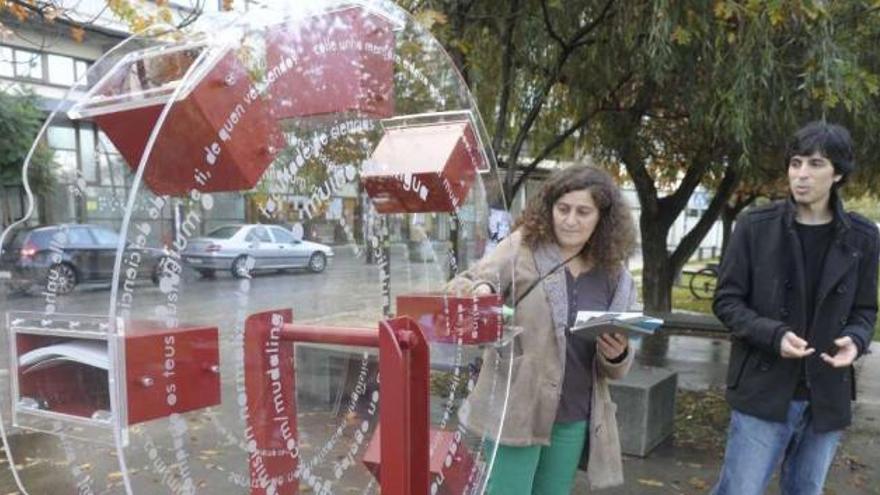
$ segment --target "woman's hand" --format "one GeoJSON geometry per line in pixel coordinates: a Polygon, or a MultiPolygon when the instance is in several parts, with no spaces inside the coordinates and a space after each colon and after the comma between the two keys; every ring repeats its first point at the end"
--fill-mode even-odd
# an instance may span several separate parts
{"type": "Polygon", "coordinates": [[[493,293],[492,287],[487,283],[478,283],[473,287],[472,294],[475,296],[482,296],[489,295],[493,293]]]}
{"type": "Polygon", "coordinates": [[[601,334],[597,342],[599,350],[605,359],[609,361],[619,360],[624,354],[628,347],[628,338],[626,335],[614,333],[616,334],[601,334]]]}

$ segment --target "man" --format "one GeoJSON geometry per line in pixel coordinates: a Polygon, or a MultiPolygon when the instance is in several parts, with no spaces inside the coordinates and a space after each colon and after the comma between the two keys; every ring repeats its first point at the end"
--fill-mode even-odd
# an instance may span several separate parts
{"type": "Polygon", "coordinates": [[[865,353],[872,339],[877,310],[878,228],[857,214],[844,211],[838,191],[854,168],[852,137],[844,127],[823,122],[813,122],[796,132],[788,145],[787,162],[790,198],[746,212],[739,219],[723,261],[713,307],[715,314],[733,334],[726,395],[732,411],[724,463],[713,494],[762,495],[776,467],[781,463],[780,484],[783,495],[819,495],[843,430],[850,424],[855,388],[852,362],[865,353]]]}

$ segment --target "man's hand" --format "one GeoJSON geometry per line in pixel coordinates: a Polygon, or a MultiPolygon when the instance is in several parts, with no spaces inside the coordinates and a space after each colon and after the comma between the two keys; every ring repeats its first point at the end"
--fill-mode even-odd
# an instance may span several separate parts
{"type": "Polygon", "coordinates": [[[628,337],[624,334],[601,334],[598,339],[598,349],[607,360],[614,360],[620,358],[626,350],[628,346],[628,337]]]}
{"type": "Polygon", "coordinates": [[[814,353],[816,349],[807,347],[808,345],[807,341],[799,337],[793,331],[787,331],[782,338],[780,345],[780,355],[784,358],[802,358],[810,355],[814,353]]]}
{"type": "Polygon", "coordinates": [[[851,365],[858,355],[858,349],[851,337],[847,336],[836,339],[834,343],[838,348],[838,350],[833,357],[826,353],[822,353],[820,356],[826,363],[836,368],[847,367],[851,365]]]}

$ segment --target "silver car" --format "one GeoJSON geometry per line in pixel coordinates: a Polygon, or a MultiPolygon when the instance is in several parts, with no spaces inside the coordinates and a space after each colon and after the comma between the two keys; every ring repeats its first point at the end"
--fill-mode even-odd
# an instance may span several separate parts
{"type": "Polygon", "coordinates": [[[329,260],[334,254],[330,247],[319,243],[296,239],[290,231],[275,225],[250,224],[246,225],[230,225],[219,227],[203,237],[191,239],[183,254],[183,262],[206,277],[212,277],[217,270],[229,270],[234,277],[242,278],[256,271],[306,268],[315,273],[324,271],[329,260]]]}

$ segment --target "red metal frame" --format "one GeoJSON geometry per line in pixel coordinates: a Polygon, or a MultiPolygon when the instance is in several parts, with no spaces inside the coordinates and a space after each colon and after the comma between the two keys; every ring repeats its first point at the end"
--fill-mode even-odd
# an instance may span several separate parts
{"type": "Polygon", "coordinates": [[[409,317],[400,317],[383,321],[379,324],[380,350],[379,356],[380,378],[380,397],[381,455],[382,461],[380,482],[383,494],[404,495],[427,494],[430,486],[429,467],[429,418],[428,413],[429,391],[429,359],[427,342],[419,326],[409,317]]]}
{"type": "MultiPolygon", "coordinates": [[[[280,450],[290,450],[288,440],[279,424],[288,424],[292,433],[296,438],[296,412],[293,355],[293,344],[307,342],[379,348],[381,409],[379,413],[381,430],[381,488],[384,495],[413,495],[429,493],[429,360],[428,343],[419,325],[406,316],[380,322],[377,329],[293,325],[290,309],[254,314],[247,319],[244,340],[245,381],[248,417],[247,437],[253,448],[250,454],[251,495],[266,495],[270,479],[284,478],[297,470],[298,457],[293,455],[273,455],[280,450]],[[261,454],[268,451],[273,452],[270,457],[261,454]]],[[[299,484],[295,481],[288,484],[276,485],[274,492],[279,495],[296,495],[299,484]]]]}

